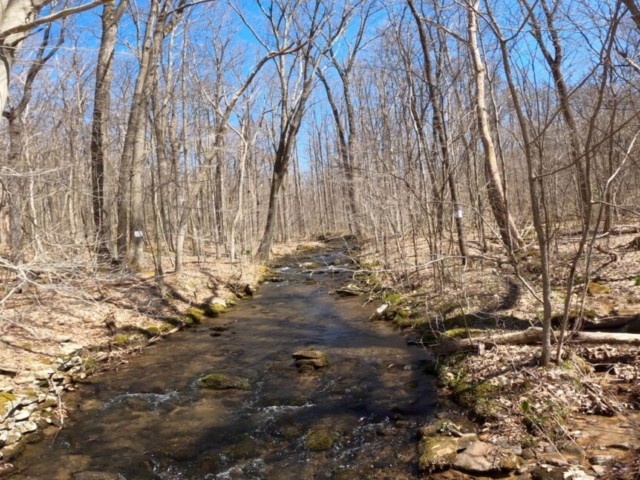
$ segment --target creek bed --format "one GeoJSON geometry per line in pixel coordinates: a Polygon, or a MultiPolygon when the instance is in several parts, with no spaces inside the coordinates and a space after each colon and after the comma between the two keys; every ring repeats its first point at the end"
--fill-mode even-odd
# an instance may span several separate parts
{"type": "MultiPolygon", "coordinates": [[[[417,427],[428,422],[436,410],[437,401],[432,377],[424,373],[424,351],[407,345],[402,337],[387,324],[368,322],[375,305],[364,305],[363,297],[340,298],[328,292],[338,281],[348,279],[349,272],[335,274],[324,267],[308,274],[287,267],[279,272],[285,282],[263,284],[258,293],[227,314],[157,344],[116,370],[91,377],[76,395],[65,397],[71,416],[52,442],[51,438],[29,448],[16,465],[24,470],[13,479],[41,478],[45,479],[98,478],[88,472],[105,472],[105,478],[133,479],[300,479],[417,478],[417,427]],[[310,373],[298,373],[291,354],[308,346],[327,354],[329,366],[310,373]],[[249,380],[249,389],[208,390],[197,388],[198,379],[213,372],[249,380]],[[227,325],[229,329],[210,330],[217,325],[227,325]]],[[[320,262],[336,258],[317,257],[320,262]]]]}

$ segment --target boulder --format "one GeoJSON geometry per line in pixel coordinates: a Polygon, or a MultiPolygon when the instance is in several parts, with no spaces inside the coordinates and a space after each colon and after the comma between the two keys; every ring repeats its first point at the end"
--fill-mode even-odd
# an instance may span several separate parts
{"type": "Polygon", "coordinates": [[[470,473],[496,473],[513,471],[518,468],[520,462],[517,456],[510,450],[494,445],[479,441],[470,444],[461,452],[457,454],[453,462],[453,468],[470,473]]]}
{"type": "Polygon", "coordinates": [[[430,436],[422,439],[419,445],[420,456],[419,463],[420,472],[431,473],[449,468],[455,460],[458,448],[458,441],[456,438],[441,436],[430,436]]]}
{"type": "Polygon", "coordinates": [[[224,299],[216,297],[210,300],[208,304],[204,308],[204,310],[208,316],[215,317],[226,312],[228,307],[227,303],[224,299]]]}

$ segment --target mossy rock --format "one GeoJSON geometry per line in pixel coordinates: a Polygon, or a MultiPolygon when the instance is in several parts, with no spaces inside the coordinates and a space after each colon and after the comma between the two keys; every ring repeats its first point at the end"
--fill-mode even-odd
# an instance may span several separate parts
{"type": "Polygon", "coordinates": [[[302,425],[294,422],[294,423],[283,426],[280,430],[281,435],[286,439],[293,439],[301,437],[303,434],[304,430],[302,425]]]}
{"type": "Polygon", "coordinates": [[[125,347],[134,343],[135,339],[133,335],[125,334],[123,332],[112,337],[111,343],[116,346],[121,347],[125,347]]]}
{"type": "Polygon", "coordinates": [[[2,392],[1,394],[0,392],[0,405],[2,405],[6,403],[14,401],[17,398],[14,394],[6,392],[2,392]]]}
{"type": "Polygon", "coordinates": [[[312,429],[305,438],[305,445],[308,450],[313,451],[321,451],[330,449],[338,438],[338,434],[327,429],[322,428],[320,429],[312,429]]]}
{"type": "Polygon", "coordinates": [[[458,442],[456,438],[441,436],[429,436],[424,438],[420,441],[419,448],[420,453],[419,466],[419,471],[426,473],[431,473],[443,470],[450,467],[456,458],[458,446],[458,442]]]}
{"type": "Polygon", "coordinates": [[[27,442],[25,437],[22,437],[17,443],[3,447],[0,451],[2,453],[2,457],[4,462],[10,462],[15,459],[23,452],[26,447],[27,442]]]}
{"type": "Polygon", "coordinates": [[[198,381],[198,386],[199,388],[215,390],[227,390],[231,389],[246,390],[250,390],[250,383],[248,379],[241,377],[216,373],[210,374],[201,377],[198,381]]]}
{"type": "Polygon", "coordinates": [[[227,312],[227,301],[220,299],[215,299],[209,303],[202,306],[202,309],[205,314],[210,317],[217,317],[222,314],[227,312]]]}
{"type": "Polygon", "coordinates": [[[149,326],[144,328],[144,329],[149,337],[155,337],[168,332],[174,328],[174,326],[170,324],[163,324],[159,326],[149,326]]]}
{"type": "Polygon", "coordinates": [[[202,323],[202,319],[204,318],[205,314],[204,310],[194,307],[190,307],[187,311],[185,315],[185,324],[189,325],[198,324],[202,323]],[[191,322],[189,324],[186,320],[191,318],[191,322]]]}
{"type": "MultiPolygon", "coordinates": [[[[267,277],[275,275],[275,274],[274,270],[269,267],[265,265],[258,265],[257,268],[257,273],[258,281],[262,282],[267,277]]],[[[247,294],[253,294],[248,292],[247,292],[247,294]]]]}

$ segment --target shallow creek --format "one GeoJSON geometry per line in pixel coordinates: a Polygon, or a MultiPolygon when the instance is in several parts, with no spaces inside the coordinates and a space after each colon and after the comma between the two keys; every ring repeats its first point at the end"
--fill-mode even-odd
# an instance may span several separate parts
{"type": "Polygon", "coordinates": [[[69,479],[79,472],[109,472],[127,480],[140,479],[396,479],[417,477],[416,426],[426,424],[435,412],[437,402],[432,377],[423,373],[425,353],[417,347],[408,347],[402,337],[388,325],[367,321],[375,307],[364,303],[363,297],[339,298],[328,291],[341,279],[348,280],[349,272],[337,274],[324,268],[311,274],[285,268],[279,272],[287,281],[263,284],[257,294],[223,316],[160,342],[115,371],[93,376],[76,394],[65,398],[72,415],[58,435],[30,447],[17,464],[24,472],[11,478],[69,479]],[[217,391],[197,389],[197,379],[210,372],[237,375],[250,379],[252,389],[217,391]],[[290,354],[308,345],[327,353],[329,366],[314,373],[298,374],[290,354]],[[336,438],[332,447],[321,452],[309,451],[305,442],[309,431],[324,429],[336,438]],[[228,323],[231,328],[215,338],[209,327],[228,323]]]}

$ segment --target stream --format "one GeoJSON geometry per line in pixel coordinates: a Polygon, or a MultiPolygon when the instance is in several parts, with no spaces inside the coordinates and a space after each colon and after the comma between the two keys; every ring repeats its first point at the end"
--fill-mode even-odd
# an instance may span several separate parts
{"type": "MultiPolygon", "coordinates": [[[[77,393],[64,398],[72,415],[58,434],[30,447],[16,464],[23,471],[12,479],[164,479],[168,480],[187,479],[389,479],[418,478],[416,428],[429,422],[438,409],[433,377],[424,373],[425,354],[420,348],[407,346],[405,340],[389,324],[367,321],[375,308],[374,304],[363,305],[365,298],[330,295],[331,287],[349,279],[348,269],[322,267],[309,274],[288,266],[277,270],[285,281],[263,284],[257,294],[220,318],[206,320],[201,326],[167,338],[115,370],[90,377],[77,393]],[[210,372],[241,376],[250,380],[251,389],[218,391],[197,389],[197,380],[210,372]],[[326,352],[330,366],[311,373],[299,373],[290,355],[307,346],[326,352]],[[309,451],[307,440],[310,431],[326,431],[335,442],[327,450],[309,451]],[[223,324],[231,327],[215,337],[210,327],[223,324]]],[[[313,259],[326,265],[337,261],[318,255],[313,259]]]]}

